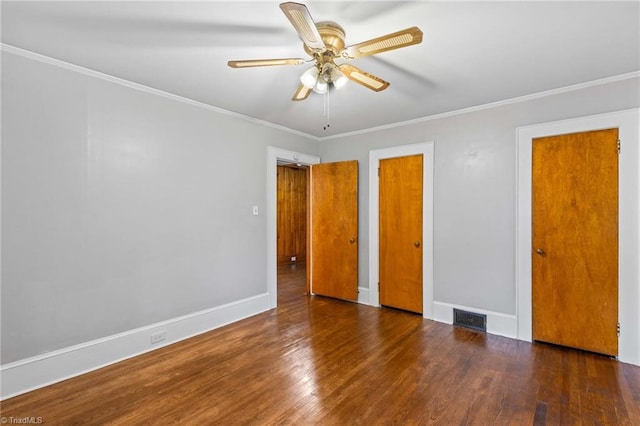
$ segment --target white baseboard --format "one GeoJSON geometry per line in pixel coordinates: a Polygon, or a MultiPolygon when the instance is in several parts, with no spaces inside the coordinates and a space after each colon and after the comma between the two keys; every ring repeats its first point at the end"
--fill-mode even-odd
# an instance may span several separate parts
{"type": "Polygon", "coordinates": [[[268,310],[269,306],[269,295],[265,293],[256,296],[136,329],[21,360],[0,366],[0,400],[5,399],[92,371],[191,337],[268,310]],[[166,331],[166,340],[151,345],[151,334],[166,331]]]}
{"type": "Polygon", "coordinates": [[[451,324],[453,323],[453,308],[486,315],[487,317],[487,332],[493,334],[507,337],[517,339],[517,316],[490,311],[463,306],[434,301],[433,306],[434,315],[433,319],[436,321],[451,324]]]}

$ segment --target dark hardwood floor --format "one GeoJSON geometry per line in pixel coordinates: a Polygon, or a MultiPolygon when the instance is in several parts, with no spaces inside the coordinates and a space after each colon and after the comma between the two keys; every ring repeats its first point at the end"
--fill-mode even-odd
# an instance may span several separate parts
{"type": "Polygon", "coordinates": [[[425,320],[417,315],[305,295],[304,266],[284,267],[279,271],[279,308],[155,351],[3,402],[1,415],[5,418],[41,417],[45,424],[61,425],[146,424],[231,425],[300,424],[347,425],[353,424],[534,425],[640,425],[640,368],[588,353],[541,344],[531,344],[425,320]]]}

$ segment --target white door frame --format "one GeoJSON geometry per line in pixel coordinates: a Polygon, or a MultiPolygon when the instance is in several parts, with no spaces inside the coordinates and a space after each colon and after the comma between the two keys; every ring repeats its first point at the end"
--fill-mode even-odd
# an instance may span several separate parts
{"type": "Polygon", "coordinates": [[[532,219],[531,215],[532,169],[532,142],[534,138],[603,129],[618,128],[622,148],[619,160],[619,254],[619,272],[618,276],[619,298],[619,315],[620,331],[618,360],[640,366],[640,283],[640,230],[639,223],[640,201],[640,176],[638,172],[640,164],[640,109],[636,108],[627,110],[517,128],[516,265],[516,297],[518,328],[518,339],[532,342],[532,219]]]}
{"type": "Polygon", "coordinates": [[[423,294],[423,318],[433,319],[433,286],[434,282],[433,265],[433,215],[434,185],[433,179],[434,175],[434,141],[393,147],[369,151],[369,158],[369,299],[369,303],[374,306],[380,306],[378,285],[379,281],[379,191],[378,168],[381,159],[423,154],[423,294]]]}
{"type": "Polygon", "coordinates": [[[287,150],[271,146],[267,146],[267,153],[266,182],[266,195],[267,247],[267,292],[269,296],[269,309],[277,308],[277,166],[279,161],[281,162],[297,164],[308,166],[320,163],[320,158],[316,156],[287,150]]]}

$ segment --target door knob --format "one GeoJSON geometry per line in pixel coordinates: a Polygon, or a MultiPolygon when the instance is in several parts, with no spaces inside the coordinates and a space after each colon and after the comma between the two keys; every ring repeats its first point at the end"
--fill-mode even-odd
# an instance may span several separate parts
{"type": "Polygon", "coordinates": [[[352,238],[348,241],[352,244],[355,243],[356,239],[354,238],[352,238]]]}
{"type": "Polygon", "coordinates": [[[421,244],[420,243],[419,241],[415,241],[414,244],[415,248],[419,248],[421,244]]]}
{"type": "Polygon", "coordinates": [[[545,257],[546,256],[546,252],[542,249],[540,248],[535,249],[536,253],[542,257],[545,257]]]}

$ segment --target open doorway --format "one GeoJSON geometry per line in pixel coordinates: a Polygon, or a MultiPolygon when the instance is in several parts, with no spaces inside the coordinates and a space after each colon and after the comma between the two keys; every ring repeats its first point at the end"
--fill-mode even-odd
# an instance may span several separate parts
{"type": "MultiPolygon", "coordinates": [[[[267,198],[266,202],[267,238],[267,289],[269,296],[269,308],[273,308],[277,307],[278,283],[278,249],[277,226],[277,216],[278,212],[277,205],[277,173],[279,165],[293,164],[299,167],[306,167],[320,163],[320,158],[312,155],[290,151],[274,147],[267,147],[267,166],[266,187],[267,198]]],[[[306,281],[306,270],[304,276],[306,281]]]]}
{"type": "Polygon", "coordinates": [[[306,252],[307,280],[313,291],[307,290],[309,294],[314,294],[357,302],[358,294],[358,261],[357,183],[358,169],[356,160],[320,164],[320,158],[291,152],[268,146],[267,166],[267,286],[270,309],[278,306],[278,282],[277,179],[278,166],[293,163],[298,167],[309,166],[310,172],[307,176],[308,188],[307,224],[313,224],[312,231],[307,236],[308,246],[306,252]]]}
{"type": "Polygon", "coordinates": [[[276,215],[277,263],[277,291],[278,305],[304,295],[308,294],[307,265],[308,231],[308,190],[309,166],[280,160],[277,165],[276,188],[277,208],[276,215]]]}

